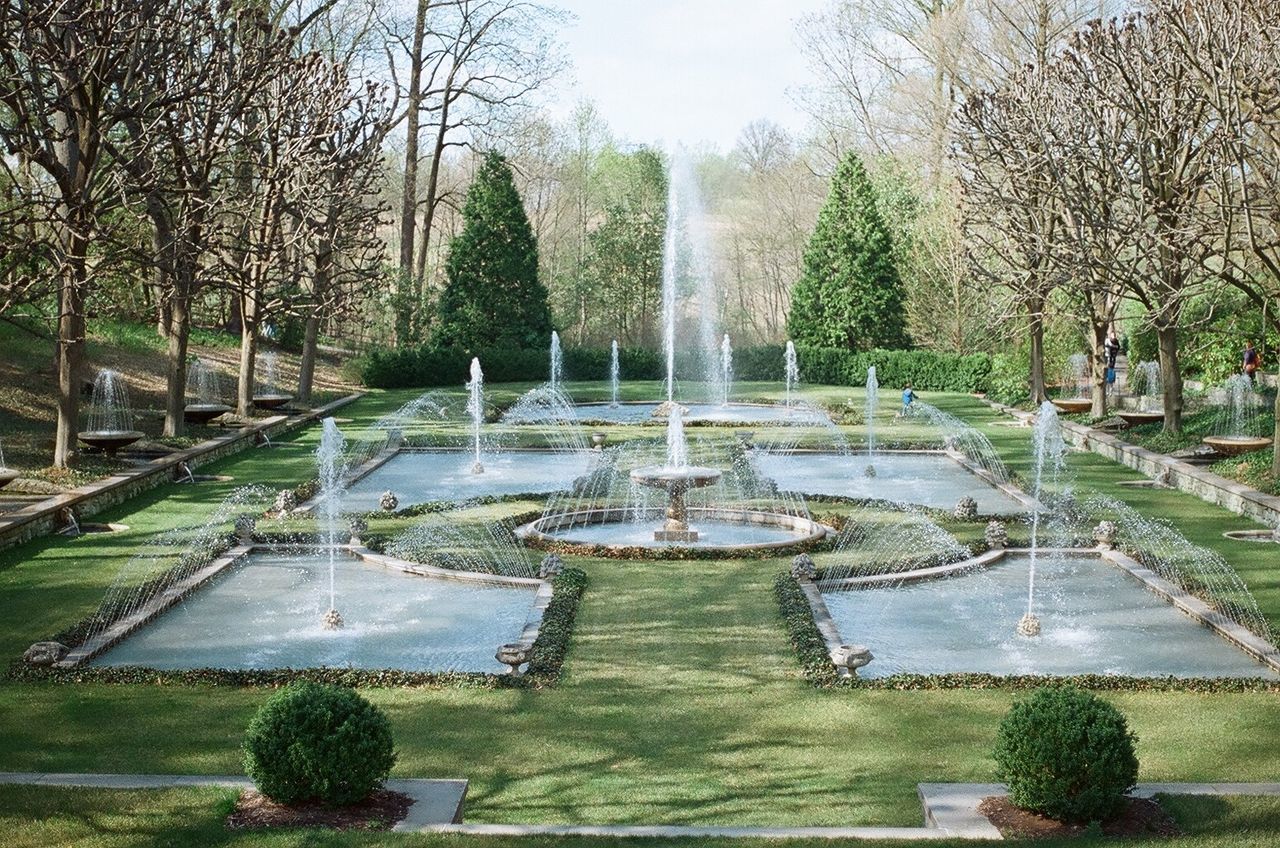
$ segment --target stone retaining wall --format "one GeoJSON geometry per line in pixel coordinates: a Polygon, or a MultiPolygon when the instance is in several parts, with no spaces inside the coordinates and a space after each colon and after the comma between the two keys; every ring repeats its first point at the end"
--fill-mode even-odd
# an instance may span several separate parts
{"type": "Polygon", "coordinates": [[[35,538],[62,530],[58,515],[62,509],[71,508],[80,522],[146,491],[174,480],[179,464],[184,463],[194,472],[198,468],[253,446],[262,438],[277,437],[305,426],[362,397],[362,393],[355,393],[300,415],[276,415],[193,446],[144,463],[111,476],[58,494],[0,516],[0,549],[18,545],[35,538]]]}

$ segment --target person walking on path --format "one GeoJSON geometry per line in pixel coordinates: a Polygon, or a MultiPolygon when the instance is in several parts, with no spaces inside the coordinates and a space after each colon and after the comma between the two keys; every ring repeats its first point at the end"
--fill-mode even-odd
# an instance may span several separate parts
{"type": "Polygon", "coordinates": [[[1242,372],[1250,378],[1251,383],[1256,381],[1255,374],[1261,364],[1260,355],[1255,348],[1252,339],[1246,343],[1242,359],[1242,372]]]}

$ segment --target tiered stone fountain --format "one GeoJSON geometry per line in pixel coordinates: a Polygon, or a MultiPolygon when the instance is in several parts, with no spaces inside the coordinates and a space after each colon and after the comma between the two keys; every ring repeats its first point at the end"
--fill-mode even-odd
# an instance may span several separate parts
{"type": "Polygon", "coordinates": [[[677,405],[668,418],[667,444],[668,448],[667,464],[660,466],[654,465],[635,468],[630,473],[631,480],[643,486],[665,490],[667,494],[666,520],[663,527],[654,532],[654,541],[682,543],[698,542],[699,533],[689,526],[685,495],[690,489],[707,487],[719,481],[722,475],[718,469],[688,465],[682,413],[677,405]]]}

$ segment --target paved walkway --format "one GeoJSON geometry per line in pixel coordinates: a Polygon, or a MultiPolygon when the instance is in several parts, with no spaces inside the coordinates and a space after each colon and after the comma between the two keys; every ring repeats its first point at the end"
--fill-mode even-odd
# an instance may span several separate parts
{"type": "MultiPolygon", "coordinates": [[[[955,784],[937,783],[919,784],[919,794],[924,809],[925,827],[761,827],[646,825],[462,824],[463,805],[467,789],[467,780],[389,779],[386,787],[415,799],[406,818],[393,829],[402,832],[421,832],[500,836],[567,836],[653,838],[882,839],[932,839],[955,838],[1001,840],[1000,832],[976,809],[985,797],[1007,793],[1004,784],[955,784]]],[[[0,772],[0,784],[128,789],[156,789],[180,787],[219,787],[241,789],[253,786],[248,777],[235,776],[0,772]]],[[[1280,783],[1157,783],[1139,784],[1132,794],[1139,798],[1159,794],[1280,796],[1280,783]]]]}

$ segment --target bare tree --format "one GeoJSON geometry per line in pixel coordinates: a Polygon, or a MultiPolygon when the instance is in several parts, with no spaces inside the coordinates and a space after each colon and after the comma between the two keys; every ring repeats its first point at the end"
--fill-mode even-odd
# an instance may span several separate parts
{"type": "Polygon", "coordinates": [[[47,222],[51,236],[48,264],[58,283],[58,416],[53,463],[66,467],[74,454],[78,429],[80,383],[84,363],[86,298],[101,270],[90,262],[91,244],[104,206],[116,195],[107,176],[105,140],[141,106],[132,94],[133,82],[159,46],[154,42],[155,24],[168,16],[168,0],[137,0],[128,4],[106,0],[6,0],[0,8],[0,101],[8,113],[0,123],[0,136],[8,153],[31,166],[31,175],[41,174],[24,186],[23,201],[42,210],[34,217],[47,222]]]}

